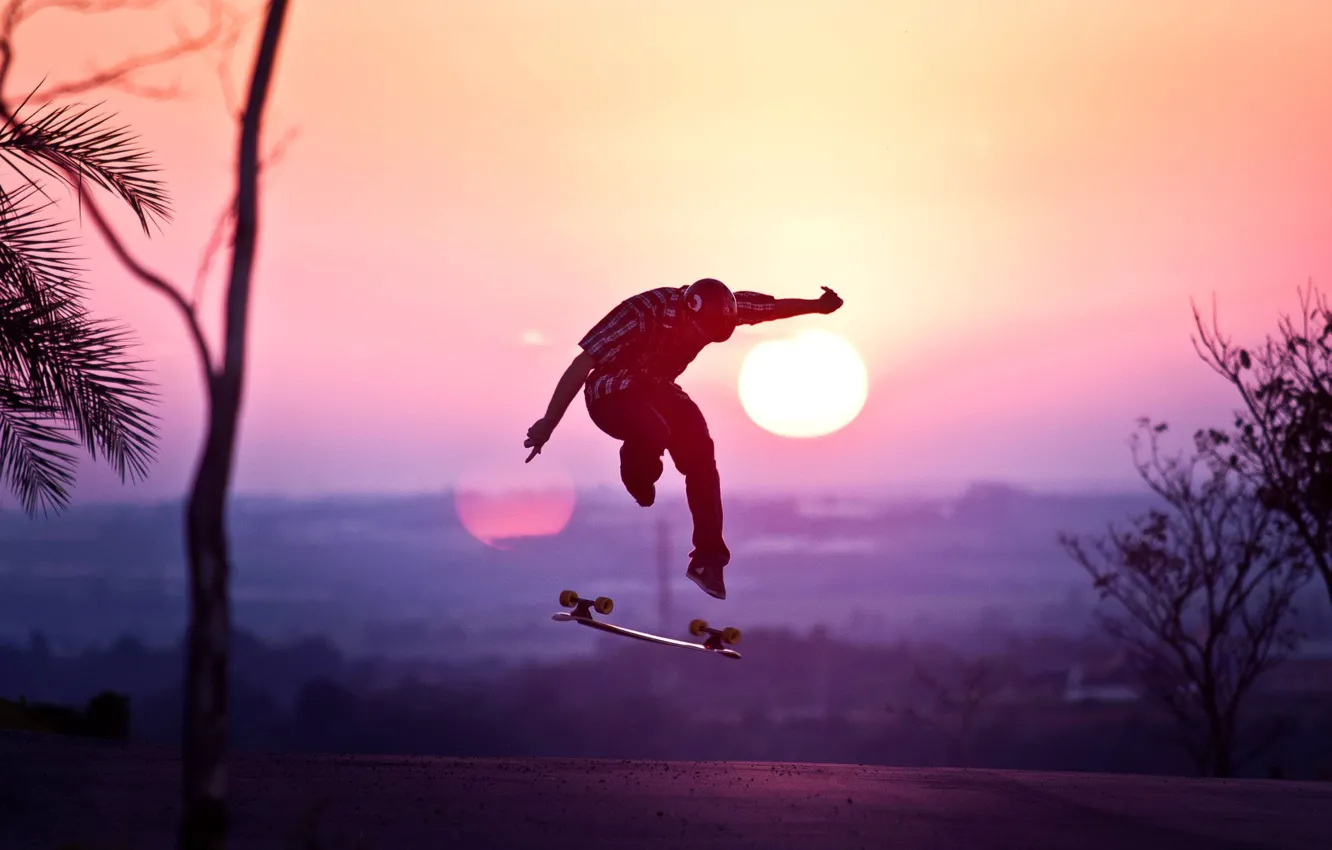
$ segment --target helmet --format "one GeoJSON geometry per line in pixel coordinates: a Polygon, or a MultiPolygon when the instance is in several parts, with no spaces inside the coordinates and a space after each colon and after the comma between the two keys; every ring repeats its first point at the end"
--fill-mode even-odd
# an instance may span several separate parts
{"type": "Polygon", "coordinates": [[[712,342],[723,342],[730,338],[737,324],[738,316],[736,299],[731,290],[719,280],[704,277],[686,288],[684,294],[685,309],[705,338],[712,342]]]}

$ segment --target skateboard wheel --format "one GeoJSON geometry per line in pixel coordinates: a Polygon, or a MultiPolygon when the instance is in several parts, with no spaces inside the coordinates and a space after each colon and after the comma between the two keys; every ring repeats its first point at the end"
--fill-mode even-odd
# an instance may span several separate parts
{"type": "Polygon", "coordinates": [[[700,636],[707,631],[707,622],[702,619],[693,619],[689,625],[689,631],[692,636],[700,636]]]}
{"type": "Polygon", "coordinates": [[[723,642],[729,645],[737,644],[741,638],[741,633],[739,629],[732,627],[724,628],[721,634],[721,638],[723,642]]]}
{"type": "Polygon", "coordinates": [[[597,597],[593,606],[595,611],[603,615],[610,614],[613,609],[613,601],[610,597],[597,597]]]}
{"type": "Polygon", "coordinates": [[[561,607],[573,607],[578,599],[576,592],[572,590],[564,590],[560,593],[559,600],[561,607]]]}

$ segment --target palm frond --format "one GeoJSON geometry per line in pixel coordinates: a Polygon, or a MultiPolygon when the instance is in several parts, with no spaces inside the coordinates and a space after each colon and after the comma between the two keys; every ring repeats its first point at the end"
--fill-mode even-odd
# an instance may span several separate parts
{"type": "MultiPolygon", "coordinates": [[[[104,456],[122,477],[144,478],[156,449],[155,418],[148,407],[156,398],[152,385],[143,376],[143,362],[128,356],[134,341],[123,328],[91,318],[83,304],[81,286],[65,240],[26,203],[34,192],[17,193],[18,202],[0,209],[0,380],[23,391],[29,410],[40,409],[46,419],[74,428],[92,458],[104,456]]],[[[0,464],[6,459],[0,447],[0,464]]]]}
{"type": "Polygon", "coordinates": [[[49,199],[40,200],[35,197],[42,193],[40,187],[31,184],[4,193],[6,202],[0,205],[0,261],[9,266],[20,266],[31,271],[32,275],[0,279],[0,287],[21,288],[23,293],[36,303],[78,304],[77,298],[87,290],[80,277],[82,271],[75,254],[76,240],[66,235],[64,224],[43,216],[44,211],[57,205],[49,199]]]}
{"type": "Polygon", "coordinates": [[[0,301],[3,305],[4,324],[0,328],[0,369],[11,374],[43,363],[42,348],[53,328],[78,320],[85,312],[81,302],[83,289],[72,253],[73,241],[62,234],[57,224],[39,215],[50,203],[32,204],[37,187],[29,186],[11,193],[7,204],[0,205],[0,301]]]}
{"type": "Polygon", "coordinates": [[[95,460],[99,450],[121,478],[140,480],[146,476],[156,448],[156,419],[148,406],[157,399],[152,383],[143,377],[145,361],[128,359],[127,352],[136,342],[124,328],[87,318],[69,327],[58,340],[58,347],[67,369],[54,373],[54,387],[69,421],[81,435],[84,447],[95,460]]]}
{"type": "Polygon", "coordinates": [[[69,105],[59,106],[46,104],[26,118],[18,118],[18,111],[0,127],[0,157],[23,162],[43,173],[66,182],[87,180],[119,196],[132,208],[146,233],[151,218],[169,220],[172,215],[165,185],[156,176],[158,169],[150,160],[148,152],[138,146],[138,138],[127,127],[110,125],[109,116],[96,111],[100,106],[69,105]]]}
{"type": "Polygon", "coordinates": [[[0,479],[4,479],[27,513],[45,512],[49,509],[63,509],[69,503],[69,490],[75,479],[76,457],[64,449],[77,444],[62,429],[44,420],[55,412],[24,398],[23,393],[0,381],[0,479]]]}

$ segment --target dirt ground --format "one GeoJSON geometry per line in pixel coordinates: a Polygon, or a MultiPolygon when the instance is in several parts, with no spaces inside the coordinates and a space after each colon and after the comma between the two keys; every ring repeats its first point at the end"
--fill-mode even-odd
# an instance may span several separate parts
{"type": "MultiPolygon", "coordinates": [[[[571,759],[474,759],[234,753],[231,765],[232,847],[256,850],[304,846],[291,840],[317,837],[321,848],[728,848],[864,848],[984,850],[988,848],[1171,849],[1332,848],[1332,783],[1233,781],[976,770],[930,770],[840,765],[626,761],[571,759]]],[[[0,733],[0,849],[53,850],[75,841],[87,848],[170,848],[178,816],[179,760],[171,750],[17,733],[0,733]]]]}

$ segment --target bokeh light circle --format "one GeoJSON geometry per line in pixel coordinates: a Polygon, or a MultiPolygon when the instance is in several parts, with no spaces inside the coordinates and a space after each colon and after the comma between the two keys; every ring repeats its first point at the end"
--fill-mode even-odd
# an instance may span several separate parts
{"type": "Polygon", "coordinates": [[[455,511],[464,528],[480,542],[497,549],[508,549],[507,541],[517,538],[548,536],[560,533],[572,517],[576,501],[573,479],[565,467],[549,458],[539,457],[529,464],[524,464],[521,456],[517,460],[476,462],[467,466],[456,479],[454,490],[455,511]]]}

